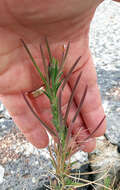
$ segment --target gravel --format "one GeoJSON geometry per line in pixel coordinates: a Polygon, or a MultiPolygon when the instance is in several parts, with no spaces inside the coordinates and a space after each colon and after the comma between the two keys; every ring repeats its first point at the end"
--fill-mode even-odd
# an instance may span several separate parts
{"type": "MultiPolygon", "coordinates": [[[[95,64],[98,76],[98,81],[101,92],[103,104],[107,118],[107,130],[106,134],[112,143],[118,144],[120,140],[120,34],[120,5],[109,0],[105,0],[99,7],[96,12],[95,16],[91,25],[90,38],[90,46],[95,64]]],[[[38,150],[25,140],[23,136],[17,128],[2,104],[0,104],[0,168],[0,190],[36,190],[44,184],[50,174],[50,173],[47,171],[51,169],[51,165],[49,161],[49,157],[47,149],[42,150],[38,150]]],[[[88,156],[87,153],[80,152],[75,156],[83,162],[88,160],[88,156]]]]}
{"type": "Polygon", "coordinates": [[[102,97],[103,106],[106,114],[107,116],[107,130],[106,134],[108,138],[112,143],[117,144],[119,143],[120,139],[120,34],[120,4],[118,3],[112,2],[111,0],[107,0],[99,6],[97,10],[93,21],[91,25],[90,45],[94,60],[96,67],[98,77],[98,81],[102,97]]]}
{"type": "Polygon", "coordinates": [[[4,180],[3,178],[4,176],[4,169],[0,164],[0,184],[2,184],[4,180]]]}

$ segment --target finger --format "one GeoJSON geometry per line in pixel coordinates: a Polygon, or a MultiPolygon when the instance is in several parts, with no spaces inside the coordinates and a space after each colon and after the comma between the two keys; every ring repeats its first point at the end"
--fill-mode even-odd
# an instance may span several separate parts
{"type": "MultiPolygon", "coordinates": [[[[91,78],[91,80],[89,75],[93,76],[96,75],[94,68],[91,62],[85,65],[83,70],[83,74],[81,78],[81,84],[80,82],[76,91],[75,98],[77,105],[80,102],[82,93],[78,93],[83,91],[82,88],[85,89],[85,85],[87,84],[88,85],[88,89],[84,103],[82,107],[81,113],[84,121],[90,132],[91,133],[93,132],[103,118],[104,116],[104,112],[102,106],[101,99],[99,91],[95,78],[92,79],[92,76],[91,78]],[[89,78],[88,83],[86,80],[87,75],[89,78]],[[90,75],[89,73],[90,71],[90,75]]],[[[103,122],[100,127],[95,133],[94,135],[95,137],[103,135],[105,132],[105,126],[106,121],[103,121],[103,122]]],[[[72,75],[72,79],[70,83],[72,86],[74,82],[73,82],[76,78],[79,72],[79,70],[72,75]]]]}
{"type": "Polygon", "coordinates": [[[5,95],[0,98],[1,100],[8,110],[10,114],[15,122],[27,139],[29,141],[35,146],[39,148],[43,148],[47,146],[49,141],[48,136],[46,132],[46,131],[43,126],[41,126],[40,122],[36,119],[27,105],[21,93],[17,94],[11,95],[5,95]]]}
{"type": "MultiPolygon", "coordinates": [[[[80,116],[79,114],[75,121],[73,125],[72,134],[73,136],[69,145],[69,146],[73,147],[74,150],[75,147],[80,149],[86,152],[92,152],[95,148],[96,144],[96,140],[93,138],[91,138],[89,139],[90,134],[88,129],[86,128],[84,123],[81,117],[80,116]]],[[[70,127],[70,124],[77,110],[77,108],[75,104],[74,105],[74,101],[73,104],[71,106],[67,121],[68,126],[70,127]]]]}
{"type": "MultiPolygon", "coordinates": [[[[84,151],[89,152],[90,152],[94,149],[96,144],[96,140],[93,138],[89,138],[90,134],[88,129],[86,128],[85,124],[82,119],[80,115],[78,113],[78,116],[75,121],[75,123],[74,121],[71,129],[71,122],[72,122],[74,117],[76,113],[78,108],[73,101],[69,108],[70,108],[69,111],[67,110],[67,106],[69,105],[69,100],[71,93],[71,89],[70,89],[68,84],[66,84],[66,87],[64,91],[63,90],[63,94],[64,95],[68,94],[70,95],[66,98],[67,100],[67,102],[64,101],[64,103],[62,107],[63,119],[66,115],[66,112],[68,111],[67,122],[67,125],[70,130],[71,131],[69,135],[71,136],[72,135],[73,137],[71,143],[69,143],[69,146],[73,147],[73,148],[77,146],[78,147],[80,146],[79,150],[80,149],[84,151]],[[87,138],[87,142],[86,140],[87,138]],[[88,142],[89,139],[89,143],[88,142]]],[[[63,96],[63,100],[65,99],[64,96],[63,96]]],[[[69,132],[69,129],[68,130],[69,132]]]]}
{"type": "MultiPolygon", "coordinates": [[[[80,71],[82,71],[82,76],[75,93],[75,101],[78,106],[79,104],[81,99],[85,88],[87,84],[88,88],[87,93],[81,110],[81,114],[84,121],[89,130],[89,131],[91,134],[103,118],[104,116],[104,112],[102,107],[100,93],[97,85],[97,81],[96,72],[93,63],[92,59],[89,53],[88,53],[87,57],[89,57],[88,59],[83,57],[80,61],[77,67],[70,77],[69,84],[71,88],[72,89],[78,76],[80,71]]],[[[105,131],[106,127],[106,121],[104,120],[100,127],[95,133],[94,135],[95,137],[103,135],[105,131]]],[[[67,65],[65,69],[66,74],[67,73],[69,69],[69,65],[67,65]]],[[[68,59],[69,63],[71,63],[72,59],[71,57],[71,60],[68,59]]],[[[72,55],[72,52],[71,53],[72,55]]]]}

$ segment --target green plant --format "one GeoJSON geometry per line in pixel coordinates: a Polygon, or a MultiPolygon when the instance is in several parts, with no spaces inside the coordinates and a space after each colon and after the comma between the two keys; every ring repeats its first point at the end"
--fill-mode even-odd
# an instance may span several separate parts
{"type": "Polygon", "coordinates": [[[112,180],[111,178],[108,174],[108,176],[104,178],[104,185],[105,187],[101,189],[104,190],[110,189],[113,190],[120,190],[120,187],[118,183],[116,188],[115,185],[116,187],[115,182],[115,178],[114,176],[112,180]]]}
{"type": "Polygon", "coordinates": [[[106,190],[107,186],[109,189],[111,182],[111,180],[109,176],[107,176],[104,180],[104,186],[105,186],[103,190],[106,190]]]}
{"type": "MultiPolygon", "coordinates": [[[[52,146],[48,146],[49,154],[50,152],[51,162],[55,170],[55,174],[56,181],[55,183],[51,182],[50,185],[50,189],[56,190],[54,189],[63,190],[67,189],[69,190],[84,186],[90,182],[86,181],[82,182],[82,179],[77,180],[77,183],[75,178],[71,173],[71,169],[73,165],[77,162],[71,162],[71,158],[72,154],[79,150],[82,143],[80,143],[76,149],[73,145],[76,138],[72,138],[72,132],[75,121],[80,112],[80,111],[85,99],[87,91],[87,85],[85,88],[77,111],[72,119],[69,128],[67,125],[67,119],[74,96],[75,91],[80,80],[82,73],[79,74],[72,90],[72,92],[68,102],[67,108],[64,117],[61,110],[62,106],[62,93],[73,71],[77,65],[81,57],[78,57],[78,58],[69,71],[66,77],[64,79],[63,74],[63,69],[65,62],[69,49],[70,43],[68,43],[66,50],[66,52],[63,52],[61,64],[52,56],[49,44],[46,38],[45,37],[45,41],[49,57],[49,64],[46,63],[45,58],[44,52],[42,48],[42,46],[40,46],[40,50],[44,68],[45,74],[44,76],[42,72],[41,72],[32,55],[27,46],[23,40],[21,40],[34,66],[38,72],[42,80],[44,85],[44,89],[42,89],[42,91],[48,98],[50,103],[52,116],[52,122],[54,126],[54,131],[41,120],[38,115],[33,109],[24,93],[23,95],[25,100],[32,112],[35,116],[37,118],[53,137],[53,145],[52,143],[53,148],[50,147],[52,146]],[[67,145],[71,144],[71,146],[67,145]]],[[[95,132],[100,126],[105,118],[106,117],[104,117],[96,128],[89,137],[87,137],[84,141],[88,140],[95,132]]]]}

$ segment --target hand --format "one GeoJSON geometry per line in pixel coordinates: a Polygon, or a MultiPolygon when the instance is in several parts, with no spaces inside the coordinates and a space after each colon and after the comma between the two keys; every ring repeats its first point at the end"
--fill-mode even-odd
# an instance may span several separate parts
{"type": "MultiPolygon", "coordinates": [[[[2,1],[0,3],[0,80],[0,98],[8,110],[17,125],[31,143],[37,147],[40,148],[47,146],[49,140],[46,131],[36,119],[24,101],[22,94],[24,92],[32,91],[40,87],[42,84],[39,77],[32,64],[25,50],[20,42],[20,37],[26,42],[42,72],[43,70],[39,47],[40,43],[44,46],[44,36],[47,36],[53,55],[59,59],[61,54],[61,46],[71,40],[70,52],[65,65],[64,72],[65,76],[77,58],[81,55],[81,59],[76,69],[73,73],[64,93],[63,111],[64,113],[64,108],[67,103],[69,95],[76,79],[80,71],[83,71],[80,83],[75,94],[75,101],[71,109],[68,120],[68,126],[71,119],[76,110],[87,83],[88,86],[88,91],[79,117],[76,122],[74,129],[74,136],[80,130],[82,131],[76,141],[82,141],[92,133],[104,116],[104,112],[101,104],[101,100],[97,82],[96,72],[93,63],[88,45],[88,40],[89,26],[97,5],[103,1],[101,0],[93,0],[81,1],[83,0],[59,1],[51,0],[42,2],[37,0],[36,2],[26,0],[22,2],[20,0],[2,1]]],[[[49,104],[44,95],[40,95],[36,100],[31,100],[39,113],[40,118],[49,124],[51,118],[49,104]]],[[[95,137],[103,135],[106,127],[106,122],[105,120],[90,140],[82,145],[81,149],[88,152],[92,151],[95,147],[95,137]]]]}

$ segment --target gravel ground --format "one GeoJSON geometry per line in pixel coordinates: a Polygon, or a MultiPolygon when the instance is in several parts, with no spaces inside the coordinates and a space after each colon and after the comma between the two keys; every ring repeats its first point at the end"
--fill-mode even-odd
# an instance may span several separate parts
{"type": "MultiPolygon", "coordinates": [[[[91,25],[90,40],[90,46],[96,66],[98,77],[98,81],[101,92],[104,107],[108,122],[107,127],[107,135],[112,143],[117,144],[120,140],[120,34],[120,5],[109,0],[105,0],[98,8],[95,16],[93,21],[91,25]]],[[[42,150],[38,150],[25,140],[23,136],[16,127],[9,115],[1,103],[0,108],[0,190],[37,190],[37,188],[42,186],[48,176],[48,169],[51,169],[51,165],[49,161],[49,156],[46,149],[42,150]],[[5,116],[6,118],[2,117],[5,116]]],[[[81,161],[85,161],[88,159],[86,153],[81,152],[76,155],[81,161]]]]}
{"type": "Polygon", "coordinates": [[[107,0],[100,6],[99,6],[94,19],[91,26],[90,45],[96,66],[96,68],[98,76],[98,82],[100,87],[103,103],[104,108],[107,116],[107,133],[106,133],[111,142],[117,144],[120,140],[120,34],[120,4],[118,3],[113,2],[109,0],[107,0]]]}

